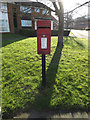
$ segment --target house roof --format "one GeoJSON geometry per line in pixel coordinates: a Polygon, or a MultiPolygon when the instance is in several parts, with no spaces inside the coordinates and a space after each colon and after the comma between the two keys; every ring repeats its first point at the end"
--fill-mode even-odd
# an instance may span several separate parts
{"type": "Polygon", "coordinates": [[[14,2],[17,4],[24,6],[29,6],[42,8],[50,9],[51,11],[55,11],[54,10],[47,6],[42,3],[38,2],[14,2]]]}

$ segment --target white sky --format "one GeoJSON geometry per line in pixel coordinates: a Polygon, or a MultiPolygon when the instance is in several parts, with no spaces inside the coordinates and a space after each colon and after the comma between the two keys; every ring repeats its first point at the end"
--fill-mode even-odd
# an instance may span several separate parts
{"type": "Polygon", "coordinates": [[[90,0],[63,0],[64,5],[65,9],[71,10],[70,9],[72,10],[75,6],[76,8],[76,5],[79,6],[77,5],[82,4],[90,0]]]}
{"type": "MultiPolygon", "coordinates": [[[[75,7],[80,5],[84,3],[90,1],[88,0],[63,0],[64,4],[64,11],[69,11],[74,9],[75,7]]],[[[74,14],[73,17],[74,18],[76,18],[84,15],[88,15],[88,4],[85,5],[85,6],[78,8],[80,9],[74,10],[76,11],[72,14],[74,14]]]]}
{"type": "MultiPolygon", "coordinates": [[[[66,12],[72,10],[78,6],[86,2],[90,1],[90,0],[62,0],[64,4],[64,12],[66,12]]],[[[83,7],[81,7],[73,12],[73,18],[82,17],[80,16],[88,15],[88,4],[84,5],[83,7]]],[[[48,0],[37,0],[40,2],[44,3],[48,6],[52,8],[53,8],[53,4],[52,6],[48,0]]],[[[55,1],[53,0],[52,0],[50,1],[55,1]]]]}

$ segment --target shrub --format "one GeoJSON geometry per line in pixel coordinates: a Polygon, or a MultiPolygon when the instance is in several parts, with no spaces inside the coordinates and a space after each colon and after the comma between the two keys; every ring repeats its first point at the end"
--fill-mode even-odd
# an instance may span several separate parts
{"type": "MultiPolygon", "coordinates": [[[[21,29],[19,32],[20,34],[28,37],[36,37],[37,35],[37,34],[36,30],[32,29],[21,29]]],[[[51,32],[51,36],[58,36],[58,30],[52,30],[51,32]]],[[[70,32],[70,30],[64,30],[64,36],[68,36],[70,32]]]]}
{"type": "MultiPolygon", "coordinates": [[[[58,30],[52,30],[51,33],[52,36],[57,36],[58,34],[58,30]]],[[[69,36],[70,30],[64,30],[64,36],[69,36]]]]}
{"type": "Polygon", "coordinates": [[[28,37],[36,37],[37,35],[36,30],[32,29],[21,29],[19,32],[20,34],[28,37]]]}
{"type": "Polygon", "coordinates": [[[57,36],[58,34],[58,30],[52,30],[51,33],[52,36],[57,36]]]}

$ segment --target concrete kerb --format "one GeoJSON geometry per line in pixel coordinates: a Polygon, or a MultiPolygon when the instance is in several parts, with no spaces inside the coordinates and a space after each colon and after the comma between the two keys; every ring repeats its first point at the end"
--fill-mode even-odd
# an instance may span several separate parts
{"type": "Polygon", "coordinates": [[[61,111],[57,113],[52,111],[48,112],[42,112],[32,111],[28,113],[23,113],[14,117],[14,119],[19,118],[26,118],[24,119],[29,118],[52,118],[50,119],[57,118],[79,118],[82,119],[80,118],[84,119],[83,118],[88,120],[90,115],[90,112],[89,114],[86,112],[68,112],[64,113],[66,112],[61,112],[61,111]]]}

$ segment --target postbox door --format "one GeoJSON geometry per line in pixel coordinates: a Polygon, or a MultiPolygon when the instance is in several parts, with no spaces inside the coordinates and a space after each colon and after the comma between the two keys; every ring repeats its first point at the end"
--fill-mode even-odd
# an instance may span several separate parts
{"type": "Polygon", "coordinates": [[[49,54],[50,52],[50,43],[51,39],[50,41],[50,35],[46,34],[47,35],[42,34],[44,35],[40,34],[39,33],[38,38],[37,42],[38,40],[37,46],[38,44],[37,48],[38,46],[38,54],[49,54]]]}

